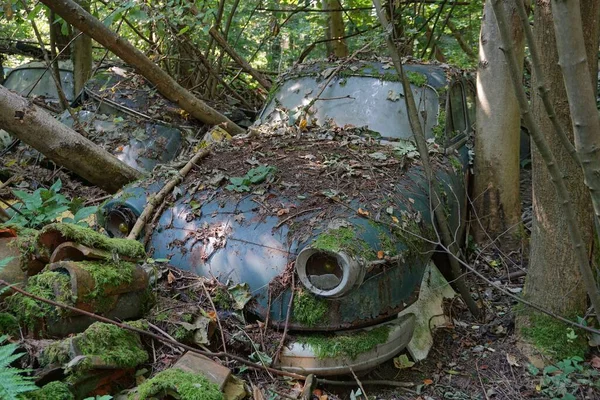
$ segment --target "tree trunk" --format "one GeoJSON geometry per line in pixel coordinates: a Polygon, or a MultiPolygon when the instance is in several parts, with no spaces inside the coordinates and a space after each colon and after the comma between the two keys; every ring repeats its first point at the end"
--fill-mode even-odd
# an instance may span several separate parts
{"type": "MultiPolygon", "coordinates": [[[[82,89],[85,83],[91,76],[92,66],[92,40],[89,36],[82,34],[73,41],[71,54],[73,65],[74,87],[76,96],[82,89]]],[[[90,4],[89,0],[78,0],[78,2],[86,11],[90,12],[90,4]]],[[[74,34],[77,35],[79,31],[75,30],[74,34]]]]}
{"type": "MultiPolygon", "coordinates": [[[[565,315],[582,314],[587,304],[585,287],[582,282],[572,242],[564,239],[567,226],[562,207],[559,203],[549,176],[538,151],[533,149],[533,224],[531,242],[530,262],[525,289],[525,294],[527,299],[553,312],[565,315]]],[[[541,67],[558,120],[572,141],[573,135],[566,93],[559,65],[550,0],[537,0],[534,10],[534,34],[540,53],[542,63],[541,67]]],[[[565,182],[575,208],[579,226],[585,243],[589,244],[592,240],[593,228],[592,210],[589,192],[585,186],[581,169],[561,144],[554,132],[538,91],[532,91],[531,101],[533,114],[556,157],[560,170],[567,178],[565,182]]],[[[598,12],[600,3],[595,0],[583,0],[581,4],[586,51],[588,55],[588,67],[594,81],[597,75],[596,54],[598,47],[598,12]]],[[[536,87],[538,78],[534,73],[532,87],[536,87]]]]}
{"type": "Polygon", "coordinates": [[[323,2],[324,8],[330,10],[337,10],[328,13],[329,25],[329,31],[332,39],[336,39],[331,42],[332,44],[333,52],[336,57],[342,58],[348,56],[348,48],[344,38],[345,34],[345,29],[344,25],[341,0],[328,0],[323,2]]]}
{"type": "Polygon", "coordinates": [[[56,163],[69,169],[83,178],[109,192],[116,192],[124,185],[139,178],[141,174],[136,170],[128,166],[100,147],[69,128],[35,105],[30,101],[0,86],[0,127],[37,150],[56,163]]]}
{"type": "Polygon", "coordinates": [[[127,41],[108,29],[97,19],[72,0],[41,0],[45,4],[72,25],[94,39],[129,64],[136,68],[138,72],[155,85],[160,93],[177,104],[183,109],[202,122],[212,125],[223,124],[224,129],[233,134],[244,133],[243,129],[193,95],[182,87],[172,78],[127,41]]]}
{"type": "MultiPolygon", "coordinates": [[[[326,43],[325,41],[326,48],[326,52],[327,56],[328,56],[334,53],[333,45],[331,40],[332,38],[330,22],[330,18],[327,14],[329,13],[324,13],[325,18],[324,19],[325,35],[326,43]]],[[[321,9],[325,10],[329,9],[329,0],[321,0],[321,9]]]]}
{"type": "MultiPolygon", "coordinates": [[[[501,40],[492,8],[489,0],[485,2],[480,38],[479,61],[477,76],[477,90],[478,94],[476,118],[477,132],[475,139],[475,161],[474,204],[479,222],[472,223],[476,240],[480,242],[494,240],[507,248],[515,243],[521,212],[519,189],[519,168],[520,112],[504,53],[500,48],[501,40]]],[[[515,0],[503,1],[503,6],[510,19],[512,41],[521,70],[524,57],[524,36],[522,26],[515,10],[515,0]]]]}

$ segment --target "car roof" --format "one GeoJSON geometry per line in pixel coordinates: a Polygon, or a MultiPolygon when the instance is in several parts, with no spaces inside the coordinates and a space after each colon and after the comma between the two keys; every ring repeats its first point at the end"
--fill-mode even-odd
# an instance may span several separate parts
{"type": "MultiPolygon", "coordinates": [[[[34,62],[29,62],[21,65],[14,68],[9,72],[14,72],[25,69],[47,69],[47,65],[45,62],[37,61],[32,61],[34,62]]],[[[73,72],[73,66],[71,61],[59,61],[58,64],[61,71],[73,72]]]]}

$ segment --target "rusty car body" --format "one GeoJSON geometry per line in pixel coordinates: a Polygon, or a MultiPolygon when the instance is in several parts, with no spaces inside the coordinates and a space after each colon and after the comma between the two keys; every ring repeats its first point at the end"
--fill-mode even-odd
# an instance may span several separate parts
{"type": "MultiPolygon", "coordinates": [[[[329,375],[367,370],[393,357],[410,343],[423,319],[413,307],[424,294],[423,285],[432,280],[432,258],[435,251],[435,225],[429,201],[430,188],[413,145],[400,81],[388,61],[353,61],[344,65],[318,62],[300,66],[282,76],[250,135],[214,146],[212,154],[178,188],[167,207],[163,207],[144,240],[152,257],[169,259],[172,266],[217,279],[225,284],[247,284],[253,299],[246,309],[276,329],[288,328],[290,338],[279,358],[279,366],[289,371],[329,375]]],[[[453,232],[461,236],[466,207],[466,178],[469,168],[469,140],[474,122],[475,91],[469,78],[450,67],[415,63],[406,66],[430,147],[437,185],[443,196],[453,232]]],[[[99,219],[109,235],[119,237],[126,235],[152,195],[161,189],[165,179],[157,178],[132,184],[103,206],[99,219]]]]}

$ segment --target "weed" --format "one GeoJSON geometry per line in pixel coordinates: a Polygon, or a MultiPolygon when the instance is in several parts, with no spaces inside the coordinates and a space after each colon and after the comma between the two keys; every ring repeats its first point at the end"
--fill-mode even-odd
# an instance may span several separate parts
{"type": "MultiPolygon", "coordinates": [[[[581,357],[575,356],[561,360],[553,365],[548,366],[543,369],[541,377],[540,391],[546,398],[572,400],[576,399],[576,393],[580,391],[582,387],[593,387],[600,390],[600,372],[592,368],[587,367],[582,364],[583,360],[581,357]]],[[[539,369],[529,363],[528,370],[530,374],[536,376],[540,373],[539,369]]]]}
{"type": "Polygon", "coordinates": [[[62,186],[60,178],[48,189],[40,188],[31,193],[19,190],[12,191],[14,195],[22,202],[14,206],[18,211],[14,213],[8,223],[10,223],[24,227],[39,228],[56,220],[56,218],[66,211],[70,211],[74,214],[74,218],[66,218],[64,222],[69,222],[80,225],[88,226],[83,220],[98,211],[96,207],[83,207],[80,200],[69,201],[65,196],[59,193],[62,186]]]}
{"type": "Polygon", "coordinates": [[[258,167],[251,169],[247,172],[245,176],[241,177],[234,177],[228,178],[231,184],[226,186],[225,189],[232,191],[241,192],[249,192],[251,184],[257,184],[262,182],[266,180],[268,176],[276,171],[275,167],[271,166],[263,165],[258,166],[258,167]]]}

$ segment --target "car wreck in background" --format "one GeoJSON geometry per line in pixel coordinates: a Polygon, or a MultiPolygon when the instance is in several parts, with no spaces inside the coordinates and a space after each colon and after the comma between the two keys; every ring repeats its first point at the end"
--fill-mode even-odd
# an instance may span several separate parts
{"type": "MultiPolygon", "coordinates": [[[[167,162],[176,158],[182,150],[186,149],[198,141],[195,137],[200,136],[205,132],[205,127],[189,118],[187,114],[176,105],[159,94],[140,76],[125,68],[111,67],[99,71],[84,86],[82,91],[72,105],[77,110],[74,114],[78,121],[75,123],[71,114],[65,111],[58,119],[70,127],[79,127],[88,134],[88,138],[101,146],[127,164],[141,171],[150,171],[158,164],[167,162]]],[[[237,122],[245,118],[245,114],[230,110],[226,114],[237,122]]]]}
{"type": "MultiPolygon", "coordinates": [[[[390,63],[357,61],[339,67],[326,62],[303,65],[284,75],[271,95],[259,121],[247,136],[212,145],[211,152],[175,190],[168,207],[161,207],[143,239],[152,258],[168,259],[173,266],[229,284],[246,285],[253,298],[246,309],[272,327],[289,330],[288,341],[278,359],[280,368],[305,374],[332,375],[366,370],[391,358],[408,345],[415,358],[424,358],[431,344],[430,319],[440,313],[442,299],[452,293],[431,288],[449,288],[432,263],[437,238],[429,198],[429,187],[413,144],[401,84],[390,63]],[[426,312],[425,303],[435,303],[436,312],[426,312]]],[[[437,185],[444,198],[453,231],[460,237],[464,228],[469,155],[468,144],[474,122],[475,92],[470,80],[458,71],[447,67],[415,64],[406,66],[422,121],[426,129],[437,185]]],[[[103,206],[99,218],[104,229],[113,237],[126,237],[151,196],[161,189],[168,177],[158,176],[133,184],[103,206]]]]}

